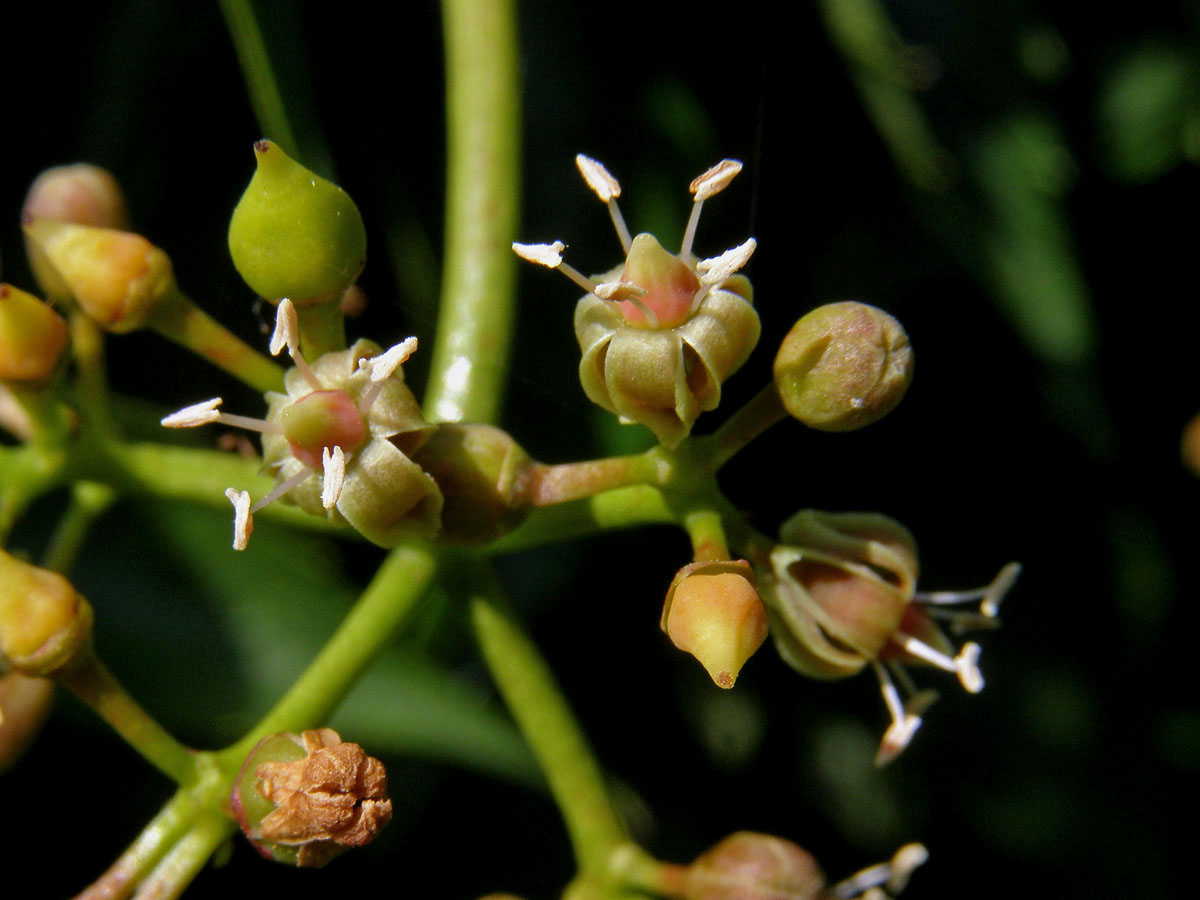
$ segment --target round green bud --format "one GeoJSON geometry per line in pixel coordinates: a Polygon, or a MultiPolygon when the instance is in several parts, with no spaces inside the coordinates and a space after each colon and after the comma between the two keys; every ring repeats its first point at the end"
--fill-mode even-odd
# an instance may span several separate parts
{"type": "Polygon", "coordinates": [[[352,284],[362,270],[366,256],[366,232],[359,210],[345,191],[290,159],[278,146],[264,139],[254,145],[257,162],[256,172],[234,211],[229,228],[229,248],[236,269],[253,291],[272,302],[289,297],[297,306],[339,296],[352,284]]]}
{"type": "Polygon", "coordinates": [[[808,426],[823,431],[850,431],[869,425],[886,415],[900,402],[913,376],[913,356],[908,336],[897,319],[875,307],[848,300],[819,307],[798,320],[783,341],[774,364],[774,382],[787,412],[808,426]]]}

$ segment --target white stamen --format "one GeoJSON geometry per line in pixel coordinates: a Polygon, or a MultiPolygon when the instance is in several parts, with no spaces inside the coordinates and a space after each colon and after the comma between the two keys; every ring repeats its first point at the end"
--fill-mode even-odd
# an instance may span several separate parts
{"type": "Polygon", "coordinates": [[[957,672],[957,666],[952,658],[930,646],[917,638],[903,633],[898,633],[893,635],[891,639],[895,642],[906,652],[940,669],[950,672],[957,672]]]}
{"type": "Polygon", "coordinates": [[[970,693],[979,693],[984,686],[984,680],[977,664],[981,651],[980,646],[973,642],[968,642],[962,648],[958,655],[954,658],[955,670],[958,677],[964,688],[970,693]]]}
{"type": "Polygon", "coordinates": [[[886,729],[874,762],[877,767],[885,766],[899,756],[909,744],[923,722],[922,718],[918,716],[906,716],[902,719],[896,720],[886,729]]]}
{"type": "Polygon", "coordinates": [[[269,343],[269,348],[271,355],[276,356],[286,347],[290,353],[297,351],[299,342],[298,329],[298,318],[293,304],[288,298],[284,298],[278,303],[275,327],[269,343]]]}
{"type": "Polygon", "coordinates": [[[285,345],[293,362],[305,380],[313,390],[322,390],[323,386],[313,372],[300,352],[298,315],[292,302],[287,297],[279,301],[277,309],[276,326],[270,341],[269,348],[272,355],[278,355],[285,345]]]}
{"type": "Polygon", "coordinates": [[[160,425],[170,428],[182,428],[195,427],[216,422],[222,417],[217,408],[223,403],[222,398],[218,397],[188,406],[161,419],[160,425]]]}
{"type": "Polygon", "coordinates": [[[616,198],[620,196],[621,190],[619,183],[600,162],[579,153],[576,158],[576,165],[591,190],[606,204],[625,253],[628,254],[631,246],[631,238],[628,228],[616,203],[616,198]]]}
{"type": "Polygon", "coordinates": [[[233,414],[221,413],[218,420],[221,424],[267,434],[282,434],[282,427],[277,423],[255,418],[233,414]]]}
{"type": "Polygon", "coordinates": [[[511,246],[514,252],[524,260],[550,268],[555,268],[562,264],[562,251],[567,247],[561,240],[549,244],[545,243],[537,244],[525,244],[513,242],[511,246]]]}
{"type": "Polygon", "coordinates": [[[583,154],[578,154],[575,159],[576,165],[588,186],[602,201],[606,202],[620,196],[621,192],[620,184],[611,174],[602,163],[583,154]]]}
{"type": "Polygon", "coordinates": [[[885,732],[875,759],[875,765],[881,767],[895,759],[908,745],[922,723],[922,714],[937,696],[926,693],[915,695],[907,706],[901,702],[899,693],[883,665],[873,659],[872,666],[879,682],[882,695],[892,722],[885,732]]]}
{"type": "Polygon", "coordinates": [[[637,300],[646,294],[647,290],[635,284],[617,281],[619,282],[606,282],[597,284],[593,292],[598,297],[603,300],[623,301],[630,300],[637,300]]]}
{"type": "Polygon", "coordinates": [[[1021,565],[1015,562],[1011,562],[1003,567],[987,590],[980,607],[982,614],[991,618],[996,618],[1001,600],[1011,588],[1021,571],[1021,565]]]}
{"type": "Polygon", "coordinates": [[[418,342],[416,337],[410,337],[393,346],[383,353],[373,358],[363,358],[358,361],[358,368],[368,370],[371,384],[378,384],[390,378],[397,368],[409,359],[417,349],[418,342]]]}
{"type": "Polygon", "coordinates": [[[893,893],[898,893],[905,887],[912,872],[928,859],[928,851],[920,844],[914,843],[905,845],[896,852],[890,861],[870,866],[839,882],[829,890],[830,896],[841,898],[861,897],[865,900],[872,896],[886,896],[877,886],[884,885],[893,893]]]}
{"type": "Polygon", "coordinates": [[[689,187],[689,192],[695,195],[695,201],[699,203],[715,195],[724,189],[743,168],[741,161],[726,159],[713,166],[692,181],[689,187]]]}
{"type": "Polygon", "coordinates": [[[700,274],[700,280],[703,285],[715,285],[721,283],[744,266],[756,249],[756,242],[754,238],[750,238],[744,243],[725,252],[716,257],[705,259],[697,263],[697,270],[700,274]]]}
{"type": "Polygon", "coordinates": [[[251,508],[250,497],[247,491],[237,491],[233,488],[228,488],[225,492],[225,496],[230,500],[234,507],[235,513],[233,549],[240,551],[246,549],[248,538],[253,530],[253,517],[251,508]]]}
{"type": "Polygon", "coordinates": [[[323,482],[321,497],[322,504],[326,510],[334,508],[340,496],[344,482],[346,465],[344,453],[341,447],[335,445],[331,454],[329,447],[324,447],[322,453],[323,482]]]}

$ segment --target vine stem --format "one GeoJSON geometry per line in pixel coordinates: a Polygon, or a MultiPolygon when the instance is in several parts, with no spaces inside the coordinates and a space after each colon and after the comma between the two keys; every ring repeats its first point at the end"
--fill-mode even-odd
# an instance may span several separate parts
{"type": "Polygon", "coordinates": [[[436,341],[424,406],[427,417],[442,421],[495,422],[499,412],[507,367],[515,305],[515,258],[509,247],[516,231],[519,187],[517,38],[513,0],[442,0],[446,61],[447,124],[447,187],[444,270],[436,341]]]}
{"type": "Polygon", "coordinates": [[[616,851],[630,843],[610,799],[600,768],[580,727],[562,695],[546,662],[515,619],[497,600],[497,588],[485,586],[472,595],[470,606],[475,633],[494,681],[548,779],[553,795],[565,821],[581,876],[604,883],[612,878],[611,862],[616,851]]]}
{"type": "Polygon", "coordinates": [[[436,560],[432,551],[426,547],[402,545],[389,554],[366,590],[315,659],[274,708],[239,742],[217,755],[222,768],[238,766],[263,736],[285,731],[297,731],[321,725],[370,663],[391,639],[396,629],[423,594],[436,569],[436,560]]]}

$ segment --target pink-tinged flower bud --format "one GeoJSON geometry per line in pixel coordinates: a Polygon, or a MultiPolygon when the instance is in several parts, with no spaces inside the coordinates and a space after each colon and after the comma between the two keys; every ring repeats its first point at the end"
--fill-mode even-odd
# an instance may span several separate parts
{"type": "Polygon", "coordinates": [[[889,413],[901,400],[912,378],[913,356],[907,334],[897,320],[881,310],[865,304],[847,301],[820,306],[797,321],[782,343],[774,364],[774,381],[787,412],[808,426],[823,431],[850,431],[869,425],[889,413]]]}
{"type": "Polygon", "coordinates": [[[362,218],[352,199],[342,189],[290,159],[276,144],[263,139],[254,145],[257,169],[233,213],[229,230],[229,248],[236,269],[253,291],[272,302],[289,297],[297,306],[341,296],[362,271],[366,257],[366,233],[362,218]]]}
{"type": "Polygon", "coordinates": [[[0,284],[0,381],[15,382],[33,386],[42,386],[50,381],[68,344],[68,329],[65,321],[50,307],[34,296],[7,284],[0,284]]]}
{"type": "Polygon", "coordinates": [[[0,775],[9,769],[20,757],[36,736],[49,712],[52,703],[54,683],[46,678],[29,677],[17,672],[10,672],[0,676],[0,775]]]}
{"type": "Polygon", "coordinates": [[[764,642],[768,632],[767,613],[755,587],[753,571],[746,560],[696,562],[683,567],[676,575],[667,593],[660,624],[676,647],[695,656],[720,688],[732,688],[742,667],[764,642]]]}
{"type": "Polygon", "coordinates": [[[337,732],[326,728],[296,734],[284,733],[267,737],[250,753],[235,784],[230,806],[241,829],[264,857],[300,867],[322,867],[346,849],[367,845],[391,819],[392,806],[387,794],[387,774],[381,761],[367,755],[358,744],[343,742],[337,732]]]}
{"type": "Polygon", "coordinates": [[[125,197],[117,179],[105,169],[88,163],[78,163],[47,169],[37,176],[27,193],[22,213],[28,216],[104,228],[126,229],[129,223],[125,197]]]}
{"type": "Polygon", "coordinates": [[[683,900],[807,900],[815,900],[823,894],[825,875],[812,855],[796,844],[770,835],[744,831],[728,836],[695,860],[689,868],[683,900]]]}
{"type": "Polygon", "coordinates": [[[73,301],[90,318],[107,331],[125,333],[142,327],[160,304],[178,295],[171,263],[166,253],[141,236],[128,232],[41,219],[28,219],[24,224],[26,237],[53,269],[59,283],[41,285],[52,298],[73,301]]]}
{"type": "Polygon", "coordinates": [[[436,431],[414,456],[413,461],[432,477],[444,498],[441,517],[440,538],[465,542],[487,541],[498,537],[520,524],[529,509],[524,502],[524,490],[533,462],[527,453],[507,432],[489,425],[448,423],[438,425],[436,431]]]}
{"type": "Polygon", "coordinates": [[[92,608],[64,576],[21,561],[0,550],[0,672],[12,670],[28,676],[55,677],[66,672],[90,652],[93,618],[92,608]]]}

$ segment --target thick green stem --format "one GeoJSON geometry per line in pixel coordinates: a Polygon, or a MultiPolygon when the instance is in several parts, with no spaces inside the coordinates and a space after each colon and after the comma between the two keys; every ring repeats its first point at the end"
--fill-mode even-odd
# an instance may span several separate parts
{"type": "Polygon", "coordinates": [[[554,797],[566,823],[581,875],[607,882],[613,851],[629,842],[610,799],[600,768],[575,718],[564,699],[547,664],[511,615],[500,608],[492,591],[481,591],[471,599],[471,613],[475,632],[490,671],[504,699],[548,779],[554,797]]]}
{"type": "Polygon", "coordinates": [[[97,658],[90,653],[80,666],[62,678],[63,683],[113,728],[128,743],[149,762],[177,782],[184,783],[192,779],[196,771],[192,752],[173,737],[144,709],[131,697],[97,658]]]}
{"type": "Polygon", "coordinates": [[[341,296],[296,308],[300,334],[300,346],[307,360],[311,361],[326,353],[346,349],[345,318],[341,309],[341,296]]]}
{"type": "Polygon", "coordinates": [[[607,530],[629,528],[637,525],[674,523],[678,519],[676,513],[659,488],[646,485],[637,485],[609,491],[569,503],[535,510],[520,527],[487,547],[490,553],[499,554],[586,536],[607,530]]]}
{"type": "Polygon", "coordinates": [[[368,666],[392,638],[395,631],[423,594],[435,571],[435,557],[431,550],[416,546],[401,546],[391,552],[364,593],[319,654],[281,700],[253,730],[236,744],[218,755],[222,767],[238,765],[262,737],[282,731],[297,731],[321,725],[368,666]]]}
{"type": "Polygon", "coordinates": [[[201,309],[182,293],[177,292],[158,307],[148,324],[160,334],[205,358],[218,367],[259,391],[283,391],[283,368],[247,345],[201,309]]]}
{"type": "Polygon", "coordinates": [[[444,270],[437,336],[424,408],[429,418],[442,421],[495,422],[501,406],[515,307],[515,258],[509,247],[516,232],[519,189],[517,39],[513,0],[442,0],[446,56],[447,128],[447,187],[444,270]]]}
{"type": "Polygon", "coordinates": [[[640,484],[665,484],[671,474],[671,464],[652,449],[644,454],[607,458],[555,465],[534,464],[527,477],[526,492],[528,504],[535,507],[551,506],[591,496],[609,490],[640,484]]]}
{"type": "Polygon", "coordinates": [[[682,521],[692,543],[695,562],[721,561],[729,559],[729,551],[720,513],[707,508],[699,508],[686,513],[682,521]]]}

